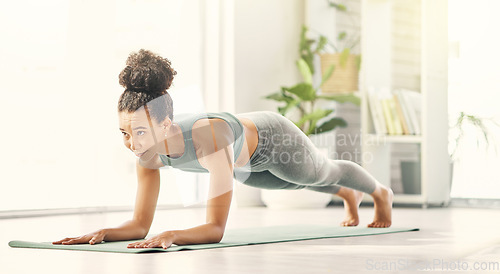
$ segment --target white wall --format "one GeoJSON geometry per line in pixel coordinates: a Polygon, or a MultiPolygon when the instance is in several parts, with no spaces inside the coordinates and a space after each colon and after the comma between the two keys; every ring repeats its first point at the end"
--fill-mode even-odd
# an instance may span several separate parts
{"type": "MultiPolygon", "coordinates": [[[[298,52],[301,27],[304,22],[304,0],[236,0],[234,6],[234,56],[235,70],[234,74],[235,80],[235,113],[240,113],[263,110],[277,111],[278,104],[272,101],[261,98],[279,90],[281,86],[290,86],[296,84],[301,78],[300,74],[297,69],[295,63],[299,56],[298,52]]],[[[251,206],[260,205],[260,189],[247,186],[237,182],[235,190],[236,201],[239,206],[251,206]]]]}
{"type": "MultiPolygon", "coordinates": [[[[449,59],[449,102],[450,126],[454,127],[461,111],[484,118],[492,118],[500,124],[500,110],[497,105],[500,100],[500,71],[499,67],[500,59],[500,39],[497,34],[500,23],[500,18],[497,12],[500,8],[500,2],[495,0],[488,0],[474,1],[474,6],[478,9],[471,9],[470,2],[463,0],[449,0],[449,36],[451,47],[449,59]]],[[[464,125],[464,136],[457,153],[458,159],[455,161],[451,196],[455,198],[479,198],[500,199],[500,187],[497,170],[500,165],[500,128],[490,121],[484,120],[490,132],[492,138],[489,148],[485,145],[482,134],[478,129],[468,124],[464,125]]],[[[457,128],[452,128],[451,135],[453,139],[458,135],[457,128]]],[[[454,140],[451,144],[450,151],[454,149],[454,140]]]]}
{"type": "MultiPolygon", "coordinates": [[[[0,91],[2,107],[0,107],[2,156],[0,160],[0,210],[33,209],[92,206],[133,205],[137,181],[135,170],[135,156],[124,147],[118,127],[117,100],[123,89],[118,83],[118,74],[124,66],[128,54],[141,48],[149,49],[169,58],[178,73],[171,90],[173,96],[190,89],[195,94],[190,100],[201,100],[201,44],[200,0],[170,1],[153,0],[144,2],[130,0],[117,2],[113,1],[48,0],[44,1],[11,1],[0,9],[0,35],[2,39],[0,46],[0,91]]],[[[160,203],[179,203],[179,197],[173,176],[164,176],[170,171],[162,170],[162,193],[160,203]]],[[[182,111],[183,105],[176,102],[176,111],[182,111]]],[[[184,103],[184,112],[193,105],[184,103]]]]}
{"type": "Polygon", "coordinates": [[[301,26],[304,21],[303,16],[304,0],[237,0],[235,4],[235,90],[236,99],[235,108],[236,113],[240,113],[259,110],[277,110],[276,103],[260,98],[266,95],[279,90],[281,85],[294,85],[300,79],[300,75],[296,67],[295,63],[299,56],[298,51],[301,26]]]}

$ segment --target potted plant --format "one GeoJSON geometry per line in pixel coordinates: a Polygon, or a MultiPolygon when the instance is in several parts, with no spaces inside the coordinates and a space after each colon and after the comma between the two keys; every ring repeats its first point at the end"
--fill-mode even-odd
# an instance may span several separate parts
{"type": "MultiPolygon", "coordinates": [[[[479,153],[487,151],[492,144],[496,153],[497,149],[496,145],[493,141],[494,137],[491,131],[492,126],[500,128],[500,125],[494,120],[490,118],[479,117],[462,111],[458,115],[453,125],[450,126],[449,131],[450,173],[450,183],[453,183],[454,167],[462,164],[460,161],[462,157],[466,139],[474,141],[477,146],[475,151],[479,153]]],[[[410,161],[401,161],[401,171],[404,194],[421,194],[420,183],[420,162],[410,161]]]]}
{"type": "MultiPolygon", "coordinates": [[[[476,153],[486,153],[492,144],[496,154],[497,152],[497,147],[494,141],[495,136],[492,130],[493,128],[500,129],[500,125],[492,118],[480,117],[472,114],[468,114],[463,111],[459,113],[455,123],[450,127],[449,138],[450,163],[451,167],[451,186],[453,183],[454,167],[467,165],[467,162],[461,160],[469,160],[469,158],[464,158],[464,151],[466,151],[465,147],[467,143],[466,140],[472,141],[476,143],[476,153]]],[[[466,155],[469,157],[472,155],[466,155]]]]}
{"type": "MultiPolygon", "coordinates": [[[[360,42],[360,37],[359,33],[349,34],[345,31],[339,31],[336,37],[336,41],[335,43],[328,41],[327,45],[331,46],[333,53],[324,53],[320,55],[321,65],[322,70],[325,70],[333,64],[336,68],[333,74],[333,77],[324,83],[322,90],[323,93],[332,93],[353,92],[358,90],[358,82],[361,57],[359,54],[353,54],[352,51],[360,42]]],[[[339,4],[331,0],[327,0],[328,6],[334,8],[336,11],[347,14],[353,26],[356,26],[357,21],[351,14],[345,5],[339,4]]]]}
{"type": "MultiPolygon", "coordinates": [[[[450,164],[450,182],[453,182],[453,170],[455,165],[459,163],[462,156],[462,151],[464,148],[464,139],[471,139],[477,143],[477,152],[487,151],[492,144],[496,153],[497,149],[496,145],[493,141],[494,137],[490,127],[493,126],[500,128],[499,124],[491,118],[479,117],[471,114],[467,114],[463,111],[458,114],[455,122],[449,129],[449,142],[450,164]],[[476,136],[471,136],[475,133],[476,136]]],[[[414,161],[403,161],[400,163],[403,188],[403,192],[406,194],[421,194],[421,178],[420,174],[421,170],[420,162],[414,161]]]]}
{"type": "MultiPolygon", "coordinates": [[[[291,87],[282,86],[280,90],[264,97],[266,99],[273,100],[284,104],[277,109],[280,114],[288,118],[308,136],[322,135],[333,130],[337,127],[343,127],[347,126],[345,120],[339,117],[328,117],[334,112],[333,108],[318,107],[320,101],[333,102],[333,101],[342,103],[349,102],[360,105],[360,98],[352,93],[346,94],[323,95],[318,93],[323,84],[332,76],[335,66],[331,64],[323,73],[319,84],[313,83],[314,67],[314,55],[320,55],[326,43],[326,38],[322,35],[316,40],[307,38],[307,27],[303,26],[302,29],[300,43],[300,57],[296,63],[298,69],[302,75],[303,81],[291,87]],[[297,119],[289,118],[290,114],[298,115],[297,119]]],[[[285,190],[262,190],[262,200],[269,208],[287,208],[324,207],[330,202],[331,198],[330,194],[315,192],[303,189],[295,191],[285,190]]]]}
{"type": "Polygon", "coordinates": [[[464,126],[469,125],[478,130],[479,136],[476,143],[479,149],[481,143],[484,142],[484,148],[487,150],[492,143],[496,152],[497,150],[496,146],[493,140],[493,136],[489,127],[492,125],[500,128],[500,126],[494,119],[475,116],[476,115],[467,114],[463,112],[460,112],[456,121],[454,125],[450,128],[451,148],[450,155],[452,163],[460,159],[460,150],[465,134],[464,126]]]}
{"type": "Polygon", "coordinates": [[[299,118],[295,121],[291,120],[308,136],[315,134],[324,133],[332,130],[339,126],[344,127],[348,125],[342,118],[334,117],[318,125],[318,122],[325,119],[333,113],[333,109],[317,107],[317,103],[324,100],[342,103],[349,102],[360,106],[360,98],[354,94],[348,93],[331,95],[319,94],[318,91],[331,76],[336,68],[332,63],[323,73],[320,83],[315,86],[313,82],[313,75],[315,72],[313,61],[315,55],[320,55],[326,43],[326,37],[320,36],[318,40],[306,38],[307,27],[303,25],[302,29],[300,43],[300,57],[296,64],[304,80],[291,87],[282,86],[280,90],[263,98],[285,103],[285,105],[278,107],[278,112],[284,116],[295,110],[299,112],[299,118]]]}

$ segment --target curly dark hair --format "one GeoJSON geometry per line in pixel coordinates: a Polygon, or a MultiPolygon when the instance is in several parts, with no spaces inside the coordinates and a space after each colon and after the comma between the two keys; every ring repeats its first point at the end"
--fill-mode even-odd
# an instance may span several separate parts
{"type": "Polygon", "coordinates": [[[118,107],[118,111],[134,112],[140,108],[147,105],[148,110],[150,114],[158,123],[164,120],[167,116],[173,121],[173,102],[167,90],[171,85],[174,77],[177,73],[171,66],[171,62],[167,59],[147,50],[142,49],[137,52],[132,52],[127,59],[126,66],[119,74],[119,83],[126,89],[119,98],[118,107]]]}

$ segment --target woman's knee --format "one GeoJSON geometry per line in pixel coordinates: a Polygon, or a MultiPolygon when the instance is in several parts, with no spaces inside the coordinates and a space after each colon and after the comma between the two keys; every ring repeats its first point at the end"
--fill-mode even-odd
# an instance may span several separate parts
{"type": "Polygon", "coordinates": [[[351,172],[351,171],[357,167],[353,166],[358,164],[350,161],[342,160],[337,160],[325,158],[319,166],[317,170],[316,179],[313,185],[324,186],[336,184],[347,174],[351,172]]]}
{"type": "Polygon", "coordinates": [[[341,172],[348,173],[349,173],[356,170],[356,169],[360,169],[361,167],[360,165],[352,161],[346,160],[334,160],[335,164],[338,166],[341,171],[341,172]]]}

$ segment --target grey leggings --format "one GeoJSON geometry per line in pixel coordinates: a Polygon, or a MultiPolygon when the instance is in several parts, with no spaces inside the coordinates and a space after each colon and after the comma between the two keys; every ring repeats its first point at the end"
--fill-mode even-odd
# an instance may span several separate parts
{"type": "Polygon", "coordinates": [[[332,160],[320,153],[310,139],[290,120],[277,113],[269,111],[258,111],[239,114],[236,116],[247,118],[253,121],[257,128],[259,138],[257,147],[246,166],[234,168],[234,178],[240,182],[253,187],[268,189],[307,189],[320,192],[336,194],[342,186],[368,193],[372,193],[375,189],[377,180],[360,166],[354,162],[342,160],[332,160]]]}

